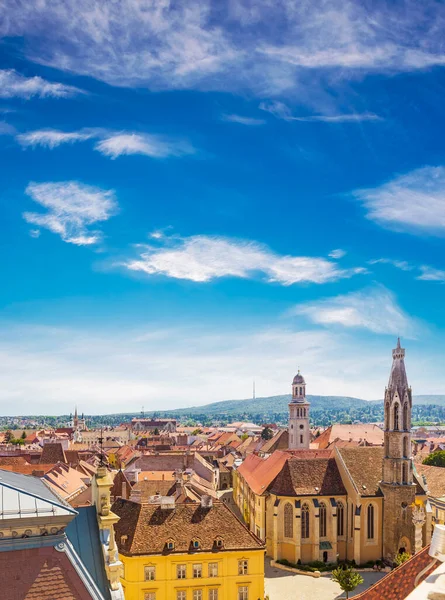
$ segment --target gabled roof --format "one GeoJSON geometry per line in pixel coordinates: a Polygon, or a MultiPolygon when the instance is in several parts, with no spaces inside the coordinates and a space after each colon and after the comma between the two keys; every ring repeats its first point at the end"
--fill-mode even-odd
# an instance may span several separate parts
{"type": "Polygon", "coordinates": [[[67,462],[64,450],[61,443],[46,443],[43,447],[42,453],[40,458],[40,462],[45,464],[54,463],[60,462],[65,463],[67,462]]]}
{"type": "Polygon", "coordinates": [[[368,496],[382,495],[379,484],[382,479],[382,467],[384,455],[384,449],[377,446],[375,447],[337,448],[336,451],[347,470],[356,488],[361,495],[368,496]]]}
{"type": "Polygon", "coordinates": [[[260,449],[260,452],[266,454],[272,453],[276,450],[284,450],[288,448],[289,442],[289,435],[287,429],[283,429],[278,431],[272,438],[264,442],[260,449]]]}
{"type": "Polygon", "coordinates": [[[429,545],[413,556],[407,561],[392,571],[364,592],[354,597],[357,600],[404,600],[414,589],[417,576],[430,564],[431,566],[421,577],[418,583],[422,581],[433,571],[438,567],[437,562],[431,565],[433,558],[428,554],[429,545]]]}
{"type": "Polygon", "coordinates": [[[163,509],[159,504],[137,503],[129,500],[119,499],[112,505],[112,511],[120,517],[120,521],[115,525],[116,539],[119,552],[125,555],[138,555],[161,554],[166,551],[167,540],[174,542],[174,552],[184,553],[192,550],[192,540],[197,539],[200,545],[198,552],[208,552],[214,550],[216,539],[221,536],[223,543],[222,552],[232,550],[264,550],[264,545],[234,514],[224,503],[215,501],[211,507],[205,508],[199,503],[186,503],[176,504],[174,509],[163,509]]]}
{"type": "Polygon", "coordinates": [[[269,486],[281,470],[283,466],[290,456],[282,451],[276,451],[266,459],[262,459],[256,455],[250,453],[237,470],[243,477],[251,489],[255,494],[260,495],[267,491],[269,486]]]}
{"type": "Polygon", "coordinates": [[[289,458],[270,488],[270,492],[277,495],[284,496],[320,495],[320,496],[343,495],[346,493],[336,462],[334,458],[318,458],[302,459],[293,457],[289,458]]]}
{"type": "Polygon", "coordinates": [[[19,519],[25,517],[36,517],[44,515],[75,515],[76,511],[68,504],[46,486],[41,479],[35,477],[14,473],[8,471],[0,470],[0,519],[19,519]]]}
{"type": "Polygon", "coordinates": [[[69,541],[65,537],[66,542],[55,546],[49,546],[2,552],[1,557],[2,578],[1,587],[1,600],[106,600],[79,559],[69,541]]]}
{"type": "Polygon", "coordinates": [[[421,477],[425,476],[429,493],[434,498],[445,498],[445,469],[442,467],[431,466],[431,465],[416,464],[415,468],[417,472],[421,477]]]}

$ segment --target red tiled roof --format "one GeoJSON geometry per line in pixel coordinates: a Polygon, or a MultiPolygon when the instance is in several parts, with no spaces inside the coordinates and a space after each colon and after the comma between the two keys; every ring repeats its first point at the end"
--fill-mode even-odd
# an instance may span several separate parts
{"type": "Polygon", "coordinates": [[[64,552],[59,552],[53,547],[46,547],[15,551],[0,552],[1,588],[1,600],[90,600],[91,596],[76,571],[72,563],[64,552]]]}
{"type": "Polygon", "coordinates": [[[41,463],[46,463],[46,464],[59,462],[66,463],[66,457],[61,443],[48,443],[44,444],[40,460],[41,463]]]}
{"type": "MultiPolygon", "coordinates": [[[[433,561],[432,557],[428,555],[429,546],[427,546],[400,566],[389,573],[379,581],[364,592],[354,597],[355,600],[404,600],[415,588],[414,584],[418,574],[433,561]]],[[[437,568],[437,561],[431,568],[427,570],[420,579],[418,583],[422,581],[437,568]]]]}
{"type": "Polygon", "coordinates": [[[251,489],[255,494],[260,495],[264,493],[275,478],[280,472],[289,457],[285,452],[277,451],[264,460],[256,455],[250,454],[239,467],[238,471],[243,477],[251,489]]]}

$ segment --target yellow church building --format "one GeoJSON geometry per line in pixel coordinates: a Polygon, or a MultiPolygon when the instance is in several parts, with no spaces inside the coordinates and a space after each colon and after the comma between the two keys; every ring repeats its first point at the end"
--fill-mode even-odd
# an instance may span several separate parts
{"type": "Polygon", "coordinates": [[[121,581],[126,600],[264,600],[264,545],[234,514],[224,503],[204,496],[200,504],[195,502],[175,503],[173,498],[159,498],[151,502],[136,502],[120,498],[113,503],[112,510],[119,519],[114,528],[120,559],[124,567],[121,581]]]}
{"type": "Polygon", "coordinates": [[[265,542],[267,555],[276,560],[285,559],[292,563],[307,563],[315,561],[331,562],[347,559],[359,564],[384,559],[391,562],[400,551],[413,553],[430,542],[432,513],[425,481],[415,470],[411,455],[411,423],[412,393],[407,380],[404,361],[405,351],[398,342],[393,352],[393,362],[384,401],[385,421],[383,447],[337,447],[332,450],[311,450],[309,442],[309,403],[306,398],[306,382],[299,372],[292,382],[292,398],[289,404],[289,450],[275,452],[265,459],[250,454],[234,474],[234,498],[250,530],[265,542]]]}

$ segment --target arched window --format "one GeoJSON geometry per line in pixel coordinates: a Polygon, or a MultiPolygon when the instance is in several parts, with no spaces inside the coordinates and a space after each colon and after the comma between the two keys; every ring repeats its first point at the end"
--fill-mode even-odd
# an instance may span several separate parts
{"type": "Polygon", "coordinates": [[[374,539],[374,506],[371,504],[369,504],[367,510],[367,538],[370,539],[374,539]]]}
{"type": "Polygon", "coordinates": [[[310,516],[309,507],[307,504],[303,504],[301,511],[301,536],[304,540],[305,539],[309,538],[310,532],[310,516]]]}
{"type": "Polygon", "coordinates": [[[385,416],[385,429],[388,430],[389,428],[389,421],[390,407],[390,403],[388,402],[386,403],[385,416]]]}
{"type": "Polygon", "coordinates": [[[407,465],[405,462],[402,466],[402,480],[403,484],[407,484],[408,480],[408,472],[407,465]]]}
{"type": "Polygon", "coordinates": [[[320,502],[319,513],[319,536],[322,537],[326,537],[326,505],[322,502],[321,504],[320,502]]]}
{"type": "Polygon", "coordinates": [[[344,535],[344,506],[342,502],[338,502],[337,505],[337,536],[340,537],[344,535]]]}
{"type": "Polygon", "coordinates": [[[395,403],[394,406],[394,425],[393,429],[396,431],[400,430],[399,429],[399,407],[398,403],[395,403]]]}
{"type": "Polygon", "coordinates": [[[403,428],[406,432],[409,428],[408,419],[408,406],[406,402],[405,403],[403,407],[403,428]]]}
{"type": "Polygon", "coordinates": [[[293,511],[292,506],[288,501],[284,507],[284,537],[289,538],[293,538],[293,511]]]}
{"type": "Polygon", "coordinates": [[[403,456],[406,458],[408,458],[408,438],[406,435],[403,439],[403,456]]]}
{"type": "Polygon", "coordinates": [[[388,457],[389,455],[389,440],[386,436],[385,438],[385,457],[388,457]]]}

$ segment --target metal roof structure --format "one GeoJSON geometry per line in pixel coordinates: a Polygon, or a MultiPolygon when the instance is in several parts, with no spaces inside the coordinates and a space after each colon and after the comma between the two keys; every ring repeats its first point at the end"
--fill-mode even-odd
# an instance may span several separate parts
{"type": "Polygon", "coordinates": [[[78,513],[73,508],[47,487],[43,481],[36,477],[19,474],[0,469],[0,519],[19,519],[25,517],[33,517],[46,516],[50,514],[55,516],[70,515],[75,515],[78,513]]]}

